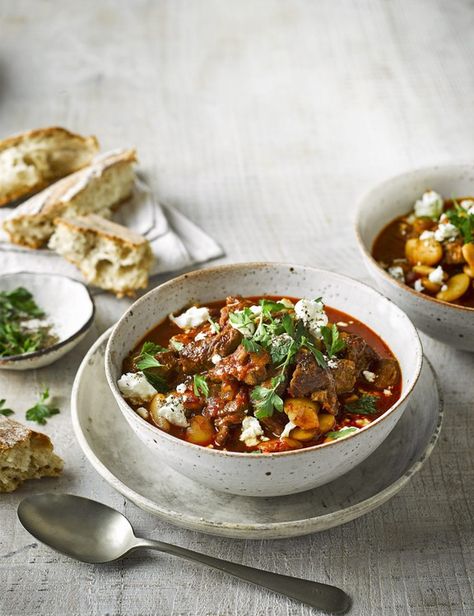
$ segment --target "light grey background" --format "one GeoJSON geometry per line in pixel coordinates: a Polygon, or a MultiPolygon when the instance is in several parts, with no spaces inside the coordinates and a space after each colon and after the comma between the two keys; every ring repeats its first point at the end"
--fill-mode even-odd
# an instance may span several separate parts
{"type": "MultiPolygon", "coordinates": [[[[417,165],[472,158],[474,127],[474,8],[471,1],[350,1],[258,0],[80,1],[0,0],[0,135],[53,123],[98,136],[104,148],[136,144],[142,166],[160,198],[173,204],[221,241],[227,252],[226,261],[272,259],[319,265],[366,280],[351,228],[357,196],[384,177],[417,165]]],[[[446,422],[439,446],[422,472],[396,498],[365,518],[321,534],[289,541],[231,541],[183,531],[153,518],[127,502],[94,473],[75,443],[68,414],[68,397],[75,372],[89,344],[126,309],[127,302],[100,295],[94,334],[75,352],[53,367],[29,374],[0,374],[0,395],[23,414],[43,382],[59,397],[62,413],[46,425],[66,463],[65,477],[53,485],[63,490],[95,497],[123,510],[143,534],[262,568],[339,584],[355,597],[354,615],[474,615],[472,586],[473,542],[472,536],[474,355],[453,351],[424,337],[425,350],[437,369],[446,395],[446,422]]],[[[0,500],[0,615],[5,616],[125,615],[130,616],[309,616],[312,610],[191,564],[158,555],[135,556],[130,561],[108,567],[91,567],[71,562],[36,543],[17,523],[15,509],[22,496],[43,489],[39,482],[0,500]]]]}

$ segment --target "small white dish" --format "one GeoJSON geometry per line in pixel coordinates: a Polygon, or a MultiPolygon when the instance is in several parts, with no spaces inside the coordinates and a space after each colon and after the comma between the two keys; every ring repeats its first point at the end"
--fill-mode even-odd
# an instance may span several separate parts
{"type": "Polygon", "coordinates": [[[470,164],[451,164],[434,166],[413,170],[388,179],[374,187],[360,199],[356,221],[356,234],[364,262],[368,271],[381,291],[404,310],[417,327],[428,335],[455,348],[474,351],[474,308],[462,306],[439,300],[421,293],[398,281],[381,268],[372,256],[373,243],[382,229],[395,218],[410,211],[418,198],[428,189],[433,189],[445,198],[460,196],[465,197],[474,195],[474,166],[470,164]]]}
{"type": "Polygon", "coordinates": [[[130,429],[119,409],[107,383],[104,368],[104,355],[111,329],[100,337],[90,349],[79,368],[73,387],[71,401],[73,429],[80,446],[95,470],[113,487],[140,507],[166,521],[178,526],[215,535],[244,539],[272,539],[298,536],[325,530],[353,520],[382,505],[404,487],[413,475],[421,469],[434,448],[440,432],[443,412],[441,392],[431,365],[425,358],[420,376],[405,412],[394,429],[375,452],[348,473],[326,485],[300,494],[273,498],[256,498],[232,495],[214,491],[174,471],[165,464],[158,464],[153,454],[130,429]]]}
{"type": "Polygon", "coordinates": [[[59,274],[44,274],[25,272],[0,275],[0,291],[10,291],[18,287],[23,287],[31,292],[38,306],[45,312],[46,318],[53,325],[52,332],[58,336],[58,342],[49,347],[27,354],[5,357],[0,357],[0,369],[15,370],[24,370],[40,368],[52,364],[71,350],[83,339],[91,326],[94,318],[95,308],[92,298],[86,286],[80,282],[59,274]]]}
{"type": "Polygon", "coordinates": [[[199,270],[176,278],[154,289],[133,304],[115,326],[107,346],[105,366],[108,381],[119,407],[131,428],[156,457],[157,463],[165,463],[189,478],[195,479],[212,489],[248,496],[278,496],[301,492],[334,480],[361,462],[380,445],[401,418],[421,369],[422,349],[416,329],[405,314],[395,305],[370,287],[352,279],[329,271],[303,266],[275,263],[243,263],[199,270]],[[122,373],[122,362],[143,336],[167,316],[196,301],[204,303],[237,294],[248,296],[269,295],[312,298],[322,296],[327,305],[348,313],[375,331],[388,345],[398,360],[402,371],[402,390],[400,399],[386,412],[367,426],[345,438],[307,448],[285,452],[256,455],[206,448],[175,437],[144,421],[123,398],[116,383],[122,373]]]}

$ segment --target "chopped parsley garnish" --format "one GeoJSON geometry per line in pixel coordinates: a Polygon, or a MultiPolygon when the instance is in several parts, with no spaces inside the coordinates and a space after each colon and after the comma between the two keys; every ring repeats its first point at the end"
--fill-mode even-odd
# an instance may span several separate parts
{"type": "Polygon", "coordinates": [[[352,427],[345,427],[337,431],[333,431],[327,432],[325,436],[335,440],[336,439],[342,438],[354,432],[358,431],[358,428],[352,427]]]}
{"type": "Polygon", "coordinates": [[[209,316],[208,319],[209,322],[211,327],[211,331],[216,334],[220,332],[220,327],[218,323],[209,316]]]}
{"type": "Polygon", "coordinates": [[[243,336],[247,337],[251,337],[255,332],[254,315],[251,310],[247,306],[242,310],[238,311],[229,313],[229,320],[232,326],[239,331],[243,336]]]}
{"type": "Polygon", "coordinates": [[[204,375],[195,374],[193,377],[193,390],[195,395],[198,396],[202,395],[207,398],[209,395],[209,388],[208,384],[204,375]]]}
{"type": "Polygon", "coordinates": [[[39,401],[32,407],[26,411],[26,419],[42,425],[47,424],[46,419],[60,412],[59,408],[55,407],[50,403],[46,403],[50,396],[48,388],[45,388],[40,394],[39,401]]]}
{"type": "Polygon", "coordinates": [[[345,404],[345,408],[348,413],[354,414],[371,415],[377,413],[377,396],[369,395],[364,394],[357,400],[345,404]]]}
{"type": "Polygon", "coordinates": [[[249,339],[245,338],[242,340],[242,344],[247,351],[253,353],[258,353],[264,351],[263,347],[252,339],[249,339]]]}
{"type": "Polygon", "coordinates": [[[272,416],[275,408],[279,412],[283,412],[283,401],[276,391],[285,378],[283,371],[278,376],[271,378],[271,388],[258,385],[253,388],[251,394],[251,399],[256,410],[255,410],[254,414],[257,419],[261,419],[272,416]]]}
{"type": "Polygon", "coordinates": [[[153,356],[156,354],[167,350],[162,346],[150,341],[146,341],[143,345],[141,350],[135,361],[136,365],[138,369],[144,371],[150,368],[160,367],[163,365],[153,356]]]}
{"type": "Polygon", "coordinates": [[[12,409],[8,408],[5,407],[6,399],[1,399],[0,402],[0,415],[6,417],[11,415],[15,413],[14,412],[12,409]]]}
{"type": "Polygon", "coordinates": [[[450,223],[454,225],[459,231],[465,243],[470,243],[474,241],[474,214],[470,214],[453,199],[454,207],[447,210],[445,213],[448,218],[450,223]]]}
{"type": "Polygon", "coordinates": [[[337,326],[334,323],[331,327],[325,326],[321,326],[321,333],[326,350],[326,352],[329,358],[333,357],[345,348],[345,343],[343,339],[341,339],[337,326]]]}
{"type": "Polygon", "coordinates": [[[145,369],[143,372],[147,380],[158,392],[163,393],[168,392],[170,388],[165,378],[153,372],[149,369],[145,369]]]}
{"type": "Polygon", "coordinates": [[[40,325],[35,329],[28,328],[22,323],[31,319],[41,318],[46,315],[35,302],[32,294],[26,289],[21,286],[11,291],[0,291],[0,357],[19,355],[33,352],[57,342],[57,337],[51,334],[51,325],[45,323],[40,325]]]}

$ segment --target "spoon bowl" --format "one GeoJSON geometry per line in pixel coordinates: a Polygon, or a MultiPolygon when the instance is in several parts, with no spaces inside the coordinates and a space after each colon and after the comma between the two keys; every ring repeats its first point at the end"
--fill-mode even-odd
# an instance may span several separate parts
{"type": "Polygon", "coordinates": [[[137,541],[130,523],[121,513],[105,505],[92,500],[67,494],[42,494],[25,498],[18,507],[18,516],[23,526],[36,538],[57,551],[83,562],[96,564],[109,562],[122,558],[136,546],[137,541]]]}

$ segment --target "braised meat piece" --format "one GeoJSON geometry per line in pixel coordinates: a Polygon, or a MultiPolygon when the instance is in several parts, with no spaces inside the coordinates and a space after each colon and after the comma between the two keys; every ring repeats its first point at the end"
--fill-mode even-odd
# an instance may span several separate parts
{"type": "Polygon", "coordinates": [[[379,389],[386,389],[398,383],[401,377],[400,370],[398,362],[394,359],[386,358],[388,359],[381,359],[374,365],[373,370],[376,376],[374,381],[373,386],[379,389]]]}
{"type": "Polygon", "coordinates": [[[252,301],[244,299],[240,296],[230,296],[226,298],[226,304],[222,309],[221,307],[219,324],[222,328],[228,321],[228,316],[230,312],[235,312],[241,310],[246,307],[250,307],[253,303],[252,301]]]}
{"type": "Polygon", "coordinates": [[[285,413],[274,413],[271,417],[267,417],[260,420],[261,425],[272,433],[274,436],[279,437],[283,431],[284,428],[287,422],[287,417],[285,413]]]}
{"type": "Polygon", "coordinates": [[[185,345],[179,354],[179,360],[182,369],[185,374],[194,374],[207,369],[213,366],[212,359],[214,355],[225,357],[234,351],[240,343],[242,336],[238,331],[227,324],[215,335],[208,336],[200,340],[191,342],[185,345]]]}
{"type": "Polygon", "coordinates": [[[444,252],[443,263],[451,265],[455,265],[464,264],[465,260],[462,253],[462,248],[463,244],[462,240],[457,240],[453,241],[444,243],[444,252]]]}
{"type": "Polygon", "coordinates": [[[246,412],[249,407],[248,393],[246,388],[242,387],[238,390],[235,399],[225,404],[223,408],[218,411],[217,416],[214,420],[214,425],[217,431],[215,438],[216,443],[220,446],[223,446],[228,438],[232,427],[236,426],[240,426],[246,414],[246,412]]]}
{"type": "Polygon", "coordinates": [[[337,414],[339,405],[338,402],[334,378],[330,370],[326,370],[318,365],[312,353],[305,349],[300,349],[295,357],[296,365],[290,383],[288,390],[290,396],[297,398],[306,397],[310,395],[312,400],[320,402],[324,409],[333,414],[337,414]]]}
{"type": "Polygon", "coordinates": [[[209,371],[209,378],[214,381],[228,380],[231,377],[248,385],[255,385],[263,381],[267,376],[267,367],[271,362],[271,358],[268,352],[264,351],[257,353],[248,352],[241,344],[233,353],[222,360],[215,367],[209,371]]]}
{"type": "Polygon", "coordinates": [[[356,375],[359,377],[363,370],[368,370],[371,364],[378,359],[378,355],[362,337],[354,334],[343,332],[339,335],[344,341],[346,346],[345,351],[345,358],[353,361],[355,365],[356,375]]]}
{"type": "MultiPolygon", "coordinates": [[[[178,374],[179,368],[178,355],[173,351],[167,350],[158,353],[154,355],[155,359],[162,365],[157,367],[148,368],[149,373],[163,378],[168,381],[173,381],[178,374]]],[[[141,356],[137,355],[134,359],[133,364],[135,370],[139,370],[137,363],[137,359],[141,356]]]]}
{"type": "Polygon", "coordinates": [[[339,394],[350,392],[353,388],[356,382],[357,376],[356,369],[354,361],[347,359],[342,359],[337,361],[337,366],[331,369],[331,373],[334,379],[336,393],[339,394]]]}

